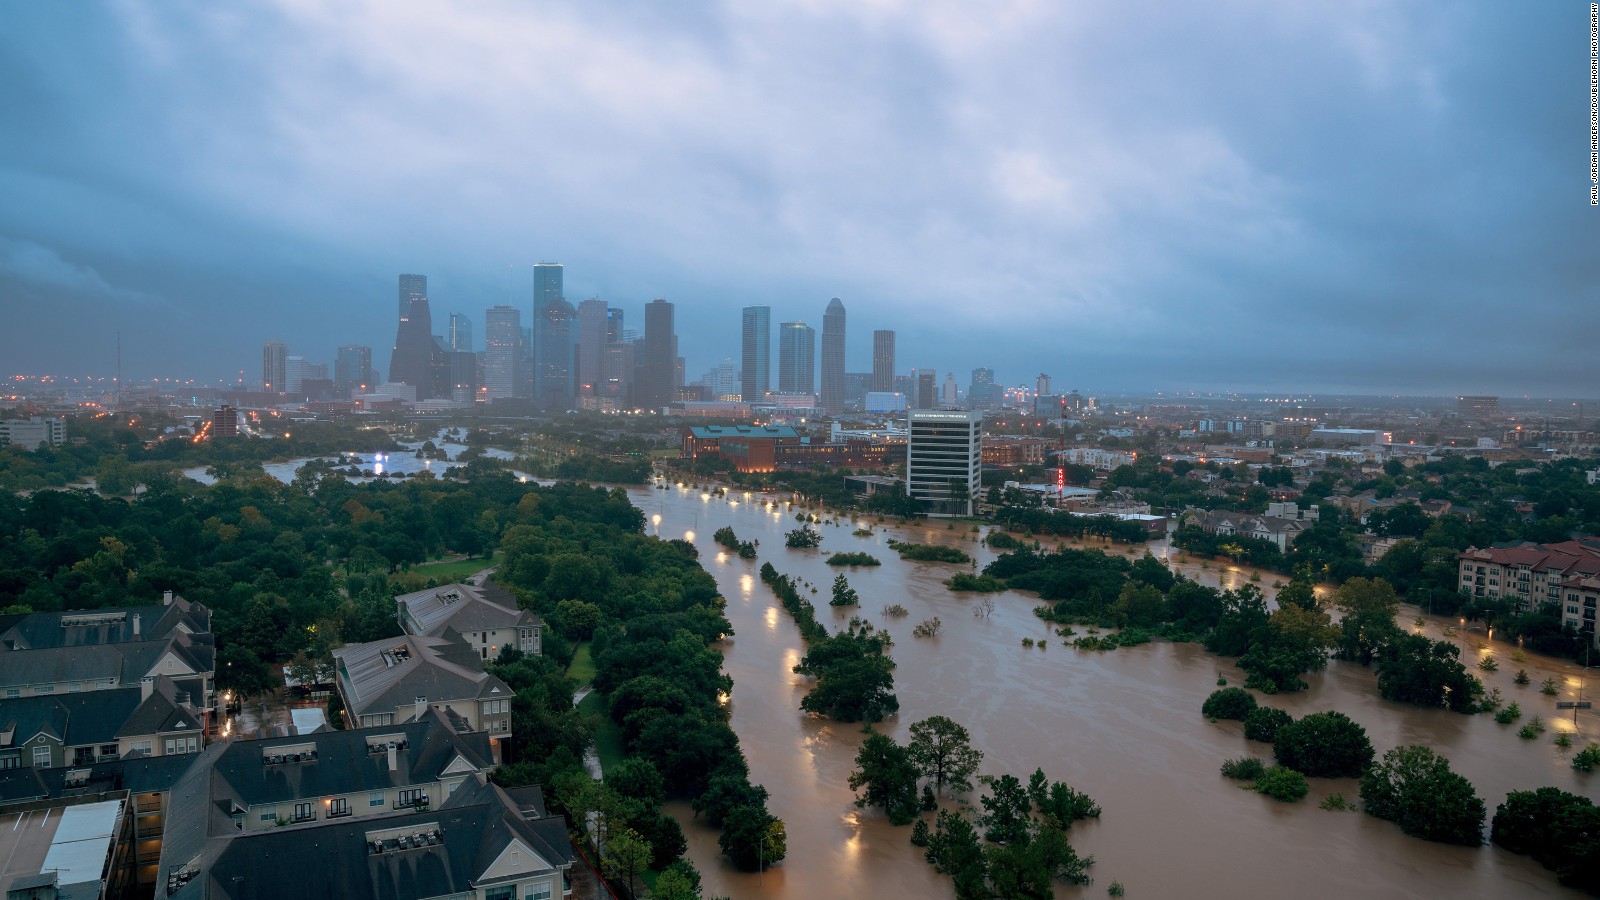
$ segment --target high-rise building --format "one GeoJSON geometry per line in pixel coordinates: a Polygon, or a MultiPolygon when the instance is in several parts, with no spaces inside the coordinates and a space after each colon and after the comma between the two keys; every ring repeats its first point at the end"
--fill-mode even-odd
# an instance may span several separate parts
{"type": "Polygon", "coordinates": [[[1499,396],[1469,395],[1456,397],[1458,414],[1464,418],[1478,419],[1489,418],[1498,414],[1499,408],[1499,396]]]}
{"type": "Polygon", "coordinates": [[[486,400],[504,399],[516,396],[516,384],[522,347],[523,330],[521,326],[520,310],[510,305],[501,305],[485,310],[485,348],[483,356],[483,393],[486,400]]]}
{"type": "Polygon", "coordinates": [[[464,314],[456,313],[451,313],[449,317],[449,332],[447,336],[447,344],[453,352],[474,352],[472,322],[464,314]]]}
{"type": "Polygon", "coordinates": [[[895,332],[891,330],[875,330],[873,334],[873,356],[872,379],[868,388],[875,392],[887,392],[896,390],[894,383],[895,363],[895,332]]]}
{"type": "Polygon", "coordinates": [[[398,278],[398,317],[403,318],[409,315],[412,301],[418,299],[425,299],[428,293],[427,282],[427,276],[419,274],[401,274],[398,278]]]}
{"type": "Polygon", "coordinates": [[[535,398],[543,408],[561,410],[573,407],[578,332],[576,311],[564,298],[556,296],[543,307],[543,320],[539,329],[541,344],[536,355],[538,370],[535,398]]]}
{"type": "Polygon", "coordinates": [[[705,399],[712,401],[723,401],[732,400],[742,395],[741,380],[733,359],[724,359],[714,368],[706,372],[701,380],[705,399]]]}
{"type": "Polygon", "coordinates": [[[982,414],[978,412],[934,410],[915,410],[909,413],[907,448],[907,490],[911,497],[922,502],[929,516],[971,516],[974,499],[980,496],[980,476],[982,449],[982,414]]]}
{"type": "Polygon", "coordinates": [[[741,395],[744,402],[761,402],[770,391],[770,306],[752,306],[743,308],[742,315],[741,395]]]}
{"type": "Polygon", "coordinates": [[[338,347],[335,363],[334,381],[337,394],[342,398],[347,398],[356,390],[369,389],[375,386],[371,362],[371,348],[363,345],[348,344],[338,347]]]}
{"type": "Polygon", "coordinates": [[[575,395],[580,396],[595,396],[600,375],[601,358],[604,347],[610,340],[611,314],[614,310],[608,307],[605,301],[598,299],[581,301],[577,308],[577,354],[575,395]]]}
{"type": "Polygon", "coordinates": [[[284,391],[291,393],[298,393],[302,391],[304,381],[307,376],[307,362],[303,356],[291,355],[286,357],[285,364],[284,391]]]}
{"type": "Polygon", "coordinates": [[[1050,376],[1044,373],[1040,373],[1037,377],[1036,382],[1036,395],[1047,395],[1052,393],[1051,388],[1052,384],[1050,376]]]}
{"type": "Polygon", "coordinates": [[[418,401],[434,397],[435,376],[434,343],[428,297],[412,299],[409,314],[400,319],[390,365],[390,382],[410,385],[416,388],[418,401]]]}
{"type": "Polygon", "coordinates": [[[541,313],[554,299],[564,297],[564,267],[558,263],[538,263],[533,266],[533,288],[532,307],[530,319],[531,333],[531,341],[526,348],[530,356],[534,357],[535,372],[542,363],[537,357],[542,345],[542,332],[544,317],[541,313]]]}
{"type": "Polygon", "coordinates": [[[815,392],[815,330],[800,321],[782,323],[780,327],[779,370],[779,393],[790,394],[810,394],[815,392]]]}
{"type": "Polygon", "coordinates": [[[981,367],[972,370],[971,382],[968,391],[968,402],[971,407],[977,409],[985,409],[999,406],[1003,398],[1003,391],[995,381],[993,368],[981,367]]]}
{"type": "Polygon", "coordinates": [[[674,399],[677,364],[677,340],[674,330],[674,305],[660,297],[645,305],[645,330],[641,348],[635,353],[638,371],[635,386],[635,396],[638,406],[651,411],[659,411],[674,399]]]}
{"type": "Polygon", "coordinates": [[[953,408],[959,405],[958,387],[953,372],[947,372],[947,376],[941,392],[941,405],[945,408],[953,408]]]}
{"type": "Polygon", "coordinates": [[[223,405],[213,411],[211,422],[211,434],[213,438],[230,437],[235,437],[239,436],[238,411],[233,406],[223,405]]]}
{"type": "Polygon", "coordinates": [[[603,348],[596,394],[599,408],[609,408],[614,410],[631,408],[630,403],[636,368],[635,352],[637,344],[635,340],[615,340],[607,343],[603,348]]]}
{"type": "Polygon", "coordinates": [[[374,388],[373,367],[373,348],[359,344],[345,344],[339,349],[338,356],[333,356],[333,388],[342,397],[349,397],[351,392],[374,388]]]}
{"type": "Polygon", "coordinates": [[[262,390],[266,393],[280,393],[287,390],[287,369],[288,347],[283,341],[271,340],[264,343],[263,348],[262,390]]]}
{"type": "Polygon", "coordinates": [[[846,311],[839,298],[833,298],[827,306],[823,320],[821,355],[821,380],[820,405],[831,416],[843,415],[845,404],[845,375],[846,311]]]}
{"type": "Polygon", "coordinates": [[[937,398],[936,370],[932,368],[922,368],[914,371],[914,397],[911,407],[915,409],[930,410],[936,408],[938,403],[937,398]]]}

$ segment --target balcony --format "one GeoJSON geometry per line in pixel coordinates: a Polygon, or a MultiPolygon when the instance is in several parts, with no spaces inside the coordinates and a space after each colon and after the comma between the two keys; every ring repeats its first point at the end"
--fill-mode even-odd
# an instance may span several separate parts
{"type": "Polygon", "coordinates": [[[353,809],[347,805],[341,808],[330,808],[326,814],[326,818],[331,819],[353,816],[353,809]]]}
{"type": "Polygon", "coordinates": [[[315,821],[317,817],[315,811],[297,812],[290,818],[290,822],[295,824],[315,821]]]}

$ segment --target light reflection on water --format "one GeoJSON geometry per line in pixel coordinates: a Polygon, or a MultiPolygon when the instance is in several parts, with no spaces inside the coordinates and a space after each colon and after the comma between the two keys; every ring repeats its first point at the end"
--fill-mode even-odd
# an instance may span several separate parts
{"type": "MultiPolygon", "coordinates": [[[[709,897],[948,897],[952,888],[907,841],[910,829],[889,826],[880,811],[856,809],[847,783],[861,739],[860,726],[810,718],[797,709],[809,681],[791,672],[804,651],[793,622],[750,571],[764,561],[811,584],[828,586],[836,572],[824,563],[829,552],[869,548],[884,561],[881,567],[843,570],[862,599],[860,614],[895,631],[896,691],[903,708],[877,728],[904,743],[910,723],[940,713],[966,725],[985,757],[984,772],[1026,775],[1036,767],[1089,793],[1106,809],[1101,820],[1075,825],[1070,836],[1080,853],[1094,854],[1096,886],[1079,891],[1057,884],[1058,897],[1092,896],[1116,879],[1134,896],[1235,898],[1245,871],[1252,896],[1345,897],[1360,893],[1391,898],[1573,896],[1535,863],[1494,848],[1454,848],[1407,838],[1392,825],[1362,814],[1325,812],[1315,804],[1334,790],[1354,800],[1357,782],[1312,780],[1312,795],[1298,804],[1279,804],[1238,788],[1216,774],[1221,760],[1246,755],[1270,756],[1270,747],[1244,740],[1240,723],[1207,723],[1197,712],[1220,672],[1232,684],[1242,684],[1243,672],[1195,645],[1160,642],[1098,655],[1070,650],[1031,611],[1039,599],[1010,591],[995,595],[996,611],[986,619],[971,616],[972,597],[950,593],[942,584],[956,566],[904,563],[880,545],[889,536],[961,546],[985,564],[996,555],[969,533],[922,525],[909,534],[867,516],[875,536],[856,539],[844,525],[824,531],[823,553],[785,549],[782,535],[798,525],[759,493],[743,506],[660,490],[668,534],[702,520],[707,534],[724,524],[761,543],[760,560],[711,567],[723,593],[757,600],[727,607],[736,634],[724,645],[725,667],[737,686],[730,716],[757,782],[769,789],[771,810],[786,821],[790,857],[765,875],[735,872],[721,860],[716,832],[693,818],[686,803],[668,806],[682,823],[709,897]],[[937,614],[946,628],[936,640],[912,639],[909,625],[937,614]],[[906,621],[883,622],[881,608],[899,602],[912,611],[906,621]],[[1020,648],[1023,636],[1052,642],[1048,653],[1020,648]]],[[[1575,773],[1550,738],[1571,728],[1571,715],[1537,692],[1549,674],[1563,681],[1573,673],[1535,657],[1510,665],[1511,648],[1496,642],[1500,671],[1474,673],[1551,724],[1551,735],[1525,742],[1487,716],[1469,717],[1390,704],[1377,697],[1373,671],[1340,661],[1309,677],[1310,691],[1261,699],[1296,716],[1335,707],[1365,725],[1379,754],[1400,743],[1429,743],[1475,784],[1491,812],[1508,791],[1552,785],[1596,799],[1597,787],[1575,773]],[[1516,688],[1510,680],[1518,668],[1528,669],[1533,685],[1516,688]]],[[[1206,584],[1246,583],[1250,572],[1180,562],[1185,575],[1206,584]]],[[[1256,584],[1270,595],[1279,576],[1265,572],[1256,584]]],[[[1587,735],[1600,733],[1591,712],[1579,719],[1587,735]]],[[[1173,555],[1164,542],[1150,548],[1159,558],[1173,555]]],[[[658,500],[640,491],[634,501],[654,507],[658,500]]]]}

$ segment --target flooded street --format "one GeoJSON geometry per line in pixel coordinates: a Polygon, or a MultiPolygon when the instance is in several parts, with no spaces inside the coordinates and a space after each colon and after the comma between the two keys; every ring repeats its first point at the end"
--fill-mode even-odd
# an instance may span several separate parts
{"type": "MultiPolygon", "coordinates": [[[[822,550],[786,550],[782,536],[797,525],[793,508],[767,509],[761,496],[707,497],[701,489],[629,491],[662,538],[691,536],[724,595],[736,635],[725,642],[726,669],[733,678],[732,721],[751,764],[752,780],[769,789],[769,809],[787,823],[789,857],[763,874],[737,872],[720,859],[715,831],[692,821],[686,803],[668,808],[681,819],[708,894],[745,898],[816,897],[940,897],[952,895],[949,878],[935,873],[909,841],[910,828],[889,826],[880,812],[855,809],[847,781],[861,737],[860,727],[806,716],[797,707],[808,683],[790,671],[804,651],[797,629],[756,575],[762,560],[809,584],[819,620],[834,629],[850,615],[826,606],[832,578],[843,570],[862,599],[855,611],[892,633],[899,712],[878,727],[904,743],[912,721],[944,714],[968,728],[984,757],[982,772],[1025,777],[1037,767],[1091,795],[1105,809],[1101,820],[1078,823],[1068,834],[1079,852],[1095,856],[1094,885],[1082,889],[1057,884],[1057,896],[1101,896],[1111,881],[1122,881],[1130,897],[1408,897],[1583,896],[1558,886],[1553,875],[1530,860],[1492,848],[1449,847],[1406,837],[1395,825],[1360,813],[1321,810],[1317,804],[1334,790],[1355,801],[1357,782],[1311,779],[1312,793],[1298,804],[1283,804],[1242,789],[1217,774],[1222,760],[1251,754],[1271,759],[1271,746],[1244,740],[1240,722],[1207,723],[1198,711],[1220,674],[1238,686],[1244,674],[1196,645],[1161,642],[1099,654],[1070,650],[1032,611],[1038,599],[1012,591],[996,595],[992,617],[974,617],[977,595],[951,593],[941,582],[961,566],[904,562],[885,545],[888,538],[956,544],[984,564],[995,557],[970,531],[947,530],[941,521],[855,538],[851,522],[821,526],[822,550]],[[761,544],[758,560],[742,560],[711,542],[712,531],[724,525],[761,544]],[[883,561],[882,567],[833,569],[824,560],[836,551],[867,551],[883,561]],[[943,620],[943,634],[937,639],[912,639],[912,625],[934,615],[943,620]],[[888,603],[904,604],[910,616],[887,621],[880,610],[888,603]],[[1021,639],[1047,640],[1048,649],[1024,649],[1021,639]]],[[[1491,815],[1508,791],[1549,786],[1600,798],[1600,782],[1575,772],[1551,739],[1557,729],[1572,730],[1570,711],[1557,716],[1556,699],[1574,699],[1576,669],[1532,656],[1518,664],[1500,643],[1497,673],[1472,671],[1552,729],[1538,740],[1525,741],[1487,715],[1467,716],[1388,703],[1378,698],[1373,671],[1334,660],[1302,693],[1259,699],[1296,715],[1336,708],[1365,726],[1379,755],[1398,744],[1421,743],[1439,750],[1477,789],[1491,815]],[[1552,674],[1563,684],[1560,698],[1540,695],[1538,684],[1552,674]],[[1533,684],[1520,688],[1511,681],[1518,667],[1527,669],[1533,684]]],[[[1249,573],[1193,563],[1182,571],[1206,583],[1243,583],[1249,573]]],[[[1600,736],[1600,721],[1585,711],[1579,727],[1587,737],[1600,736]]],[[[1412,629],[1415,611],[1405,608],[1399,624],[1412,629]]],[[[1462,659],[1472,667],[1480,653],[1469,645],[1462,659]]],[[[1270,596],[1274,575],[1258,582],[1270,596]]],[[[1438,638],[1442,620],[1427,627],[1438,638]]]]}

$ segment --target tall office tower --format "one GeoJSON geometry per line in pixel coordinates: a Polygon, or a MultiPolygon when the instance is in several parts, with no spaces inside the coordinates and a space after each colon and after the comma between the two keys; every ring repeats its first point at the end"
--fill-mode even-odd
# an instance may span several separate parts
{"type": "Polygon", "coordinates": [[[539,330],[541,343],[536,354],[538,376],[535,396],[542,408],[564,410],[573,407],[576,347],[578,338],[577,313],[563,297],[555,296],[543,308],[541,326],[539,330]]]}
{"type": "Polygon", "coordinates": [[[412,301],[418,299],[426,299],[428,291],[426,275],[416,274],[400,274],[398,280],[398,318],[404,318],[409,315],[412,301]]]}
{"type": "Polygon", "coordinates": [[[284,390],[290,393],[299,393],[303,388],[303,383],[306,377],[307,362],[303,356],[290,355],[286,357],[285,364],[284,390]]]}
{"type": "Polygon", "coordinates": [[[845,375],[846,312],[839,298],[833,298],[827,306],[823,319],[821,354],[821,380],[820,405],[829,415],[838,416],[844,413],[845,375]]]}
{"type": "Polygon", "coordinates": [[[931,368],[915,369],[914,390],[915,394],[914,401],[911,405],[912,408],[926,410],[935,409],[937,405],[937,399],[936,370],[931,368]]]}
{"type": "Polygon", "coordinates": [[[400,319],[390,365],[390,382],[409,384],[416,388],[418,401],[434,397],[433,388],[435,383],[434,364],[434,349],[429,302],[425,296],[411,301],[410,313],[400,319]]]}
{"type": "Polygon", "coordinates": [[[600,401],[601,408],[620,409],[630,408],[631,390],[636,367],[635,355],[636,341],[609,341],[602,350],[599,380],[595,394],[600,401]]]}
{"type": "Polygon", "coordinates": [[[485,349],[483,355],[483,393],[487,400],[511,398],[516,396],[517,376],[520,368],[519,359],[522,354],[522,335],[520,310],[510,305],[501,305],[485,310],[485,349]]]}
{"type": "Polygon", "coordinates": [[[714,368],[706,372],[702,379],[705,399],[713,401],[728,401],[742,396],[742,386],[738,371],[732,359],[724,359],[714,368]]]}
{"type": "Polygon", "coordinates": [[[637,375],[635,390],[637,405],[647,410],[658,411],[671,403],[675,392],[677,354],[676,349],[677,341],[674,331],[674,305],[658,297],[645,306],[645,328],[642,346],[636,351],[637,375]]]}
{"type": "Polygon", "coordinates": [[[801,321],[781,323],[779,333],[779,393],[792,394],[809,394],[815,392],[815,330],[801,321]]]}
{"type": "Polygon", "coordinates": [[[603,300],[591,299],[580,303],[577,308],[577,358],[575,394],[579,396],[594,396],[598,384],[603,349],[610,340],[609,333],[611,324],[610,315],[612,311],[603,300]]]}
{"type": "Polygon", "coordinates": [[[771,390],[770,339],[770,306],[752,306],[742,309],[741,398],[746,402],[761,402],[771,390]]]}
{"type": "Polygon", "coordinates": [[[355,391],[374,387],[371,362],[371,348],[363,345],[348,344],[338,347],[335,363],[335,388],[340,398],[348,398],[355,391]]]}
{"type": "Polygon", "coordinates": [[[537,355],[542,344],[541,339],[544,318],[540,313],[556,298],[564,297],[564,267],[557,263],[538,263],[533,266],[533,300],[530,320],[531,334],[531,342],[528,346],[528,353],[534,357],[533,361],[536,366],[542,364],[537,355]]]}
{"type": "Polygon", "coordinates": [[[895,332],[891,330],[875,330],[873,337],[873,358],[872,379],[869,390],[883,392],[895,390],[894,382],[895,364],[895,332]]]}
{"type": "Polygon", "coordinates": [[[978,412],[916,410],[909,413],[907,448],[907,490],[912,498],[922,502],[930,516],[971,516],[974,499],[980,496],[982,414],[978,412]]]}
{"type": "Polygon", "coordinates": [[[263,361],[262,390],[266,393],[278,393],[286,390],[288,348],[284,341],[270,340],[263,344],[263,361]]]}
{"type": "Polygon", "coordinates": [[[941,405],[946,408],[952,408],[957,406],[959,402],[958,387],[953,372],[947,372],[947,376],[941,392],[941,405]]]}
{"type": "Polygon", "coordinates": [[[447,336],[447,344],[452,351],[461,352],[473,352],[473,329],[471,321],[465,315],[458,313],[451,313],[449,317],[449,332],[447,336]]]}
{"type": "Polygon", "coordinates": [[[971,382],[968,392],[968,401],[971,408],[982,409],[991,408],[999,405],[1003,396],[1000,386],[995,383],[993,368],[981,367],[972,370],[971,382]]]}
{"type": "Polygon", "coordinates": [[[1041,372],[1037,377],[1036,384],[1036,395],[1048,395],[1052,393],[1051,388],[1052,385],[1050,375],[1041,372]]]}

